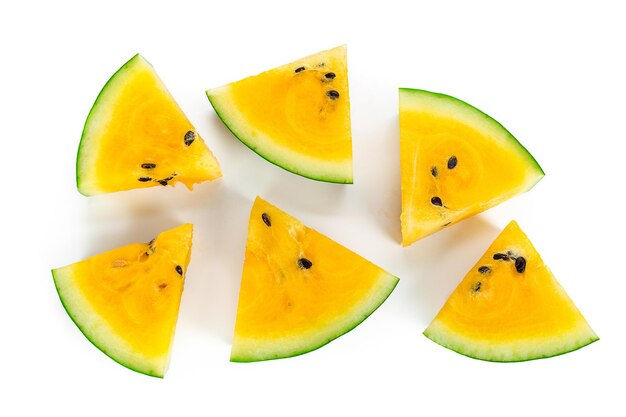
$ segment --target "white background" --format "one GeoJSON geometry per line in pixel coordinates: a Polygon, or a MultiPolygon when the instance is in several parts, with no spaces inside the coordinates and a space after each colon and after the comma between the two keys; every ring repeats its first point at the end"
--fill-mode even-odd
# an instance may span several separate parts
{"type": "Polygon", "coordinates": [[[624,415],[625,332],[624,213],[625,17],[617,2],[407,2],[406,6],[392,1],[346,5],[340,1],[238,2],[109,2],[2,2],[0,9],[0,167],[2,171],[0,345],[0,413],[4,415],[258,415],[289,416],[418,415],[563,415],[568,414],[624,415]],[[321,349],[297,358],[250,364],[229,363],[229,358],[249,210],[257,194],[402,278],[388,301],[358,328],[321,349]],[[497,118],[534,154],[547,176],[530,192],[404,249],[400,245],[399,147],[397,113],[397,87],[423,88],[455,95],[497,118]],[[518,221],[602,340],[576,352],[554,358],[523,363],[501,364],[472,360],[436,345],[421,334],[455,286],[511,218],[518,221]],[[156,233],[186,221],[196,224],[193,250],[169,372],[162,381],[121,368],[91,345],[67,317],[55,292],[50,270],[127,243],[150,240],[156,233]],[[347,186],[320,183],[295,176],[264,161],[234,138],[216,117],[203,91],[343,43],[348,45],[354,153],[355,185],[347,186]],[[75,187],[75,157],[84,120],[98,92],[113,72],[138,51],[150,61],[221,162],[224,180],[199,186],[191,193],[181,186],[129,192],[86,198],[75,187]]]}

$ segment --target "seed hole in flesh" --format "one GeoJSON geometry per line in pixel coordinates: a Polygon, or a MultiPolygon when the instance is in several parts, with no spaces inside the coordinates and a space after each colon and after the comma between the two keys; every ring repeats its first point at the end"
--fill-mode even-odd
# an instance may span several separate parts
{"type": "Polygon", "coordinates": [[[190,130],[184,135],[184,142],[186,146],[189,146],[194,142],[195,138],[195,132],[190,130]]]}
{"type": "Polygon", "coordinates": [[[156,164],[152,163],[144,163],[140,166],[144,169],[152,169],[156,168],[156,164]]]}
{"type": "Polygon", "coordinates": [[[509,256],[507,254],[501,253],[496,253],[493,255],[493,259],[496,260],[503,260],[507,261],[509,260],[509,256]]]}
{"type": "Polygon", "coordinates": [[[438,170],[436,166],[432,166],[430,171],[432,176],[436,178],[438,175],[438,170]]]}
{"type": "Polygon", "coordinates": [[[126,266],[127,266],[128,262],[126,260],[122,259],[116,259],[118,260],[114,260],[111,265],[114,268],[122,268],[126,266]]]}
{"type": "Polygon", "coordinates": [[[326,93],[327,95],[327,96],[333,100],[335,100],[339,98],[340,94],[335,90],[330,90],[326,93]]]}
{"type": "Polygon", "coordinates": [[[478,272],[482,274],[487,274],[491,272],[491,269],[487,266],[482,266],[478,268],[478,272]]]}
{"type": "Polygon", "coordinates": [[[481,281],[477,281],[472,287],[472,291],[475,292],[479,292],[482,286],[482,285],[481,281]]]}
{"type": "Polygon", "coordinates": [[[177,273],[182,276],[183,274],[183,270],[181,266],[180,265],[176,265],[176,269],[175,267],[177,273]]]}
{"type": "Polygon", "coordinates": [[[439,207],[443,206],[442,200],[438,197],[436,196],[431,198],[431,203],[436,206],[440,206],[439,207]]]}
{"type": "Polygon", "coordinates": [[[168,285],[169,284],[163,283],[159,285],[158,288],[161,289],[165,289],[168,285]]]}
{"type": "Polygon", "coordinates": [[[454,169],[457,165],[458,161],[456,156],[451,156],[448,161],[447,164],[447,168],[450,169],[454,169]]]}
{"type": "Polygon", "coordinates": [[[297,263],[298,263],[298,267],[301,269],[308,269],[312,267],[312,262],[309,260],[305,258],[300,258],[297,263]]]}
{"type": "Polygon", "coordinates": [[[138,178],[138,181],[143,182],[147,182],[152,181],[152,178],[150,177],[142,177],[138,178]]]}
{"type": "Polygon", "coordinates": [[[262,213],[261,217],[262,217],[263,222],[269,227],[271,227],[271,220],[268,214],[266,213],[262,213]]]}
{"type": "Polygon", "coordinates": [[[526,261],[524,257],[519,256],[515,261],[515,266],[518,273],[522,273],[525,271],[526,265],[526,261]]]}
{"type": "Polygon", "coordinates": [[[295,73],[298,73],[305,70],[305,67],[299,67],[295,69],[295,73]]]}
{"type": "Polygon", "coordinates": [[[333,80],[336,76],[336,74],[332,72],[328,72],[330,73],[327,73],[323,76],[328,80],[333,80]]]}

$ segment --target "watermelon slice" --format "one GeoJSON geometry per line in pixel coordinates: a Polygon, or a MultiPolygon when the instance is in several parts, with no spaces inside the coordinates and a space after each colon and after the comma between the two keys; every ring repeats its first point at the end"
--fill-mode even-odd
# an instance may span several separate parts
{"type": "Polygon", "coordinates": [[[353,183],[351,132],[346,47],[341,47],[321,52],[249,78],[207,91],[207,95],[218,116],[238,139],[263,158],[291,172],[316,180],[339,183],[353,183]]]}
{"type": "Polygon", "coordinates": [[[565,291],[557,281],[527,237],[513,220],[502,232],[455,290],[424,333],[429,338],[440,345],[467,356],[488,361],[503,362],[524,361],[555,356],[576,350],[598,340],[597,336],[565,291]]]}
{"type": "Polygon", "coordinates": [[[251,210],[245,256],[231,357],[231,361],[246,362],[291,357],[317,349],[354,328],[376,310],[390,294],[398,282],[397,278],[323,235],[305,226],[301,222],[258,197],[251,210]]]}
{"type": "Polygon", "coordinates": [[[119,69],[105,85],[96,100],[85,124],[77,156],[76,176],[78,191],[87,196],[130,189],[169,185],[181,182],[191,189],[193,184],[222,177],[218,162],[180,108],[152,67],[141,55],[137,54],[119,69]]]}
{"type": "Polygon", "coordinates": [[[446,95],[419,90],[402,88],[400,92],[400,139],[402,212],[401,216],[402,232],[402,244],[406,246],[428,235],[492,207],[531,188],[544,176],[544,172],[529,152],[499,123],[481,111],[462,101],[446,95]]]}
{"type": "Polygon", "coordinates": [[[147,375],[163,377],[168,364],[185,276],[190,258],[193,228],[192,224],[186,224],[162,233],[149,243],[134,243],[52,271],[55,285],[62,303],[70,317],[86,337],[99,349],[114,360],[128,368],[147,375]]]}

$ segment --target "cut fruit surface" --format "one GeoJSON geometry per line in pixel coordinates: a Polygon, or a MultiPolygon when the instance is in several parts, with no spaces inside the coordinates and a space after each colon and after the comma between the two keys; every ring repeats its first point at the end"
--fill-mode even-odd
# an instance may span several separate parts
{"type": "Polygon", "coordinates": [[[263,158],[291,172],[316,180],[340,183],[352,183],[352,149],[346,47],[342,46],[315,54],[275,69],[205,92],[219,117],[238,139],[263,158]]]}
{"type": "Polygon", "coordinates": [[[533,187],[544,175],[543,171],[529,152],[499,123],[481,111],[462,101],[446,95],[413,89],[400,89],[399,93],[402,214],[402,244],[406,246],[428,235],[492,207],[533,187]]]}
{"type": "Polygon", "coordinates": [[[86,337],[104,353],[119,363],[135,371],[162,378],[168,365],[185,275],[190,258],[193,228],[192,224],[186,224],[159,234],[152,242],[130,244],[52,271],[55,285],[62,303],[71,318],[86,337]]]}
{"type": "Polygon", "coordinates": [[[291,357],[317,349],[354,328],[380,306],[396,286],[398,279],[375,265],[316,231],[305,226],[301,222],[258,197],[251,211],[245,257],[231,357],[232,361],[247,362],[291,357]]]}
{"type": "Polygon", "coordinates": [[[517,223],[513,221],[509,224],[458,286],[424,333],[429,338],[440,345],[467,356],[488,361],[507,362],[523,361],[560,355],[580,348],[599,339],[580,312],[545,264],[517,223]]]}
{"type": "Polygon", "coordinates": [[[222,177],[219,164],[194,127],[189,121],[152,67],[141,55],[137,54],[119,69],[104,86],[91,109],[84,128],[77,156],[76,178],[78,190],[86,196],[104,193],[172,184],[181,182],[191,189],[193,184],[222,177]]]}

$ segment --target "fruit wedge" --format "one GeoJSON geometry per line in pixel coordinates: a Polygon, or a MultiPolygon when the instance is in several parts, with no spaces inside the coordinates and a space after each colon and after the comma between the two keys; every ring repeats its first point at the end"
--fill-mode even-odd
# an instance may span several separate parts
{"type": "Polygon", "coordinates": [[[402,244],[406,246],[428,235],[492,207],[531,188],[544,176],[544,172],[529,152],[499,123],[481,111],[462,101],[446,95],[420,90],[402,88],[399,92],[400,98],[400,141],[402,209],[401,219],[402,229],[402,244]]]}
{"type": "Polygon", "coordinates": [[[181,182],[191,189],[193,184],[222,177],[219,164],[198,133],[182,111],[153,68],[141,55],[137,54],[119,69],[105,85],[96,100],[86,121],[78,151],[76,167],[77,188],[85,196],[133,189],[169,185],[181,182]]]}
{"type": "Polygon", "coordinates": [[[317,349],[354,328],[376,310],[390,294],[398,282],[397,278],[318,232],[305,226],[298,220],[258,197],[251,211],[245,257],[231,357],[231,361],[246,362],[292,357],[317,349]]]}
{"type": "Polygon", "coordinates": [[[190,223],[163,232],[150,242],[130,244],[52,271],[55,285],[62,303],[70,317],[86,337],[100,350],[117,362],[128,368],[147,375],[163,377],[169,362],[170,354],[185,276],[190,259],[193,227],[190,223]]]}
{"type": "Polygon", "coordinates": [[[263,158],[289,171],[315,180],[339,183],[353,183],[351,132],[346,47],[342,46],[303,58],[291,63],[227,85],[206,91],[207,95],[218,116],[238,139],[263,158]]]}
{"type": "Polygon", "coordinates": [[[429,338],[440,345],[467,356],[488,361],[503,362],[515,362],[549,357],[574,351],[599,339],[580,312],[543,261],[532,244],[516,222],[512,221],[502,232],[455,290],[424,333],[429,338]]]}

